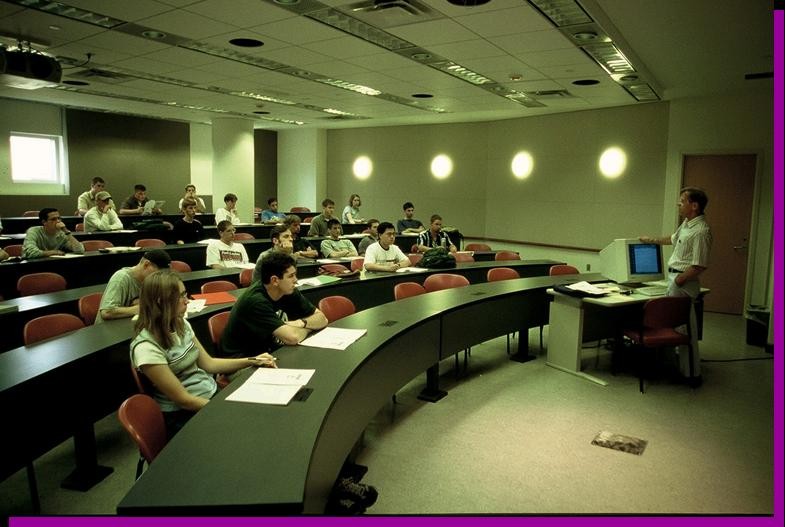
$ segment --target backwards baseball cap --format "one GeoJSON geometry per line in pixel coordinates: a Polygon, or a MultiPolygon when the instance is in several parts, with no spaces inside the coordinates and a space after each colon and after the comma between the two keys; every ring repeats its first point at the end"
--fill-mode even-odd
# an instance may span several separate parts
{"type": "Polygon", "coordinates": [[[159,249],[154,249],[145,252],[143,257],[155,265],[160,269],[168,269],[170,266],[171,259],[167,252],[159,249]]]}
{"type": "Polygon", "coordinates": [[[106,191],[100,191],[95,195],[96,200],[106,201],[112,199],[110,193],[106,191]]]}

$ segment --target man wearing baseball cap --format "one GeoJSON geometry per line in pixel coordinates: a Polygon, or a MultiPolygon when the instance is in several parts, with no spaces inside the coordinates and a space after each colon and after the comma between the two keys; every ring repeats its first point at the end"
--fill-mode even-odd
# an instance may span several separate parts
{"type": "Polygon", "coordinates": [[[123,225],[113,207],[111,195],[106,191],[101,191],[95,194],[96,206],[92,207],[84,216],[84,222],[85,232],[106,231],[110,231],[123,229],[123,225]]]}
{"type": "Polygon", "coordinates": [[[139,313],[139,307],[138,302],[142,284],[147,277],[156,271],[169,268],[171,260],[169,255],[165,251],[157,249],[147,251],[135,266],[122,268],[112,275],[103,294],[95,322],[97,324],[107,320],[133,317],[139,313]]]}

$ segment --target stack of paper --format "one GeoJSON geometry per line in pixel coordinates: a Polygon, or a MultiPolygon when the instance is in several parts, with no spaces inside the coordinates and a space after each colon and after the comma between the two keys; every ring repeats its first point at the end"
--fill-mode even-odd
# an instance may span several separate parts
{"type": "Polygon", "coordinates": [[[307,384],[316,371],[312,369],[258,368],[241,386],[225,399],[229,401],[251,402],[264,404],[283,405],[288,404],[301,388],[307,384]]]}
{"type": "Polygon", "coordinates": [[[320,275],[314,277],[306,278],[302,278],[298,279],[296,286],[299,287],[303,285],[317,286],[341,280],[339,277],[328,275],[320,275]]]}
{"type": "Polygon", "coordinates": [[[608,290],[589,283],[590,282],[585,281],[581,281],[573,284],[567,285],[568,288],[590,294],[597,295],[602,295],[607,294],[608,290]]]}
{"type": "Polygon", "coordinates": [[[420,272],[429,270],[427,268],[413,267],[403,267],[398,269],[394,272],[400,273],[415,272],[420,272]]]}

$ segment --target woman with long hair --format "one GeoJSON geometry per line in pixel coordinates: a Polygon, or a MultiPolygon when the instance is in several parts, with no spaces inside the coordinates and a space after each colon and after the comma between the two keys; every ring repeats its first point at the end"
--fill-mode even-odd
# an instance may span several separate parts
{"type": "Polygon", "coordinates": [[[352,194],[349,199],[348,204],[343,210],[342,215],[341,222],[347,224],[361,223],[365,220],[361,219],[359,207],[361,206],[361,200],[359,194],[352,194]]]}
{"type": "Polygon", "coordinates": [[[150,395],[157,401],[164,415],[168,437],[175,435],[195,413],[204,406],[217,391],[217,385],[212,375],[219,373],[229,374],[249,366],[260,366],[275,367],[275,359],[266,352],[253,357],[229,359],[211,357],[195,336],[190,324],[184,317],[188,300],[184,285],[176,273],[166,270],[154,272],[143,281],[139,305],[139,317],[135,327],[137,334],[131,343],[131,362],[152,384],[150,395]]]}

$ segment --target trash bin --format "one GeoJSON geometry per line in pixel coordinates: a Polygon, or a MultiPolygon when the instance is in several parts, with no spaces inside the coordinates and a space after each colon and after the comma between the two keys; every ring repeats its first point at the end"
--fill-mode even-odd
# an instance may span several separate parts
{"type": "Polygon", "coordinates": [[[746,323],[746,343],[749,345],[765,347],[767,343],[770,314],[770,310],[767,306],[755,305],[749,305],[745,313],[746,323]]]}

